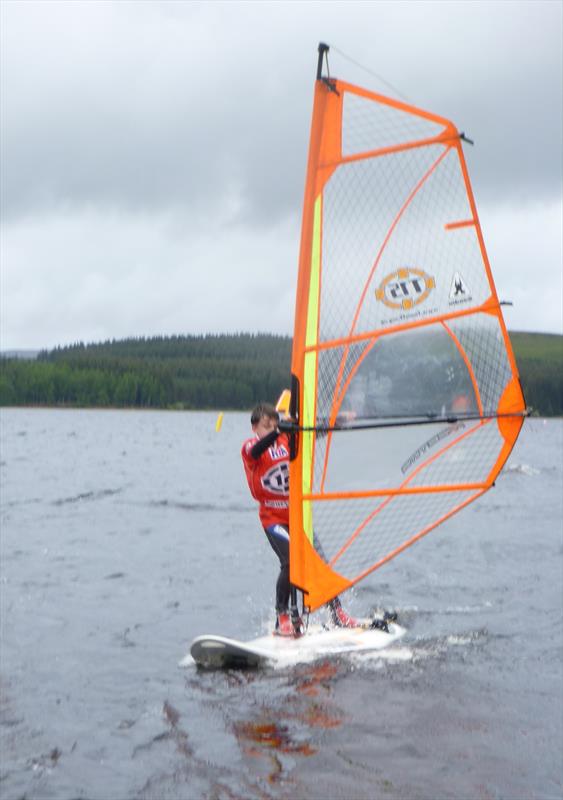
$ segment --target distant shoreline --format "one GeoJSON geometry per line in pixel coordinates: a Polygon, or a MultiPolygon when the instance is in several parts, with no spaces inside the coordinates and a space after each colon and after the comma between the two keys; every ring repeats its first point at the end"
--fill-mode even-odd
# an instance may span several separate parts
{"type": "MultiPolygon", "coordinates": [[[[126,341],[148,341],[155,339],[166,341],[181,338],[190,338],[199,339],[236,336],[248,336],[252,337],[269,336],[281,339],[291,340],[292,336],[281,334],[254,334],[250,333],[232,334],[218,334],[185,335],[181,334],[176,335],[147,337],[146,336],[130,337],[123,339],[102,340],[94,342],[75,344],[60,344],[50,348],[20,348],[0,349],[0,359],[20,358],[25,359],[36,359],[40,353],[50,353],[60,350],[69,349],[78,346],[87,347],[96,347],[126,341]]],[[[552,332],[524,331],[512,330],[508,329],[508,333],[514,347],[513,337],[552,337],[556,339],[560,339],[563,353],[563,333],[552,332]]]]}
{"type": "MultiPolygon", "coordinates": [[[[0,405],[0,415],[5,411],[31,410],[48,411],[78,411],[115,412],[166,413],[173,413],[204,414],[214,415],[222,413],[227,414],[246,414],[251,412],[251,405],[246,409],[235,408],[199,409],[192,408],[188,409],[168,408],[152,408],[131,406],[127,407],[109,406],[81,406],[61,405],[21,404],[19,405],[0,405]]],[[[563,419],[563,413],[552,415],[543,415],[533,412],[525,418],[532,420],[540,420],[563,419]]]]}
{"type": "MultiPolygon", "coordinates": [[[[13,350],[0,354],[0,407],[108,409],[190,411],[248,410],[258,401],[274,401],[290,383],[292,338],[287,335],[242,334],[136,338],[93,344],[80,343],[47,351],[13,350]]],[[[563,334],[509,332],[527,404],[534,417],[563,417],[563,334]]]]}

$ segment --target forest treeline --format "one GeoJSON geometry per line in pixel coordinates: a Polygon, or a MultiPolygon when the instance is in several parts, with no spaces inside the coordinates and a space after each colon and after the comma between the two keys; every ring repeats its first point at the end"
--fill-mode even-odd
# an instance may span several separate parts
{"type": "Polygon", "coordinates": [[[40,352],[36,360],[2,359],[0,377],[0,405],[37,405],[83,407],[125,407],[203,409],[244,409],[253,405],[257,399],[277,398],[288,382],[291,353],[291,338],[279,336],[241,334],[237,335],[220,335],[135,338],[86,345],[82,343],[40,352]]]}
{"type": "MultiPolygon", "coordinates": [[[[81,343],[40,352],[35,360],[2,357],[0,365],[0,406],[33,405],[79,407],[123,407],[197,409],[248,409],[258,400],[275,400],[290,381],[291,338],[264,334],[238,334],[233,335],[177,336],[113,340],[98,344],[81,343]]],[[[510,333],[527,402],[533,412],[542,416],[563,415],[563,337],[559,335],[510,333]]]]}

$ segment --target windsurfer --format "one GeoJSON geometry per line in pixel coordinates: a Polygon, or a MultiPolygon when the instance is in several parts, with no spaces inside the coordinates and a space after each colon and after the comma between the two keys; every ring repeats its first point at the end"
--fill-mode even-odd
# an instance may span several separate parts
{"type": "MultiPolygon", "coordinates": [[[[290,585],[289,574],[289,443],[287,435],[278,429],[279,415],[273,405],[264,403],[256,406],[251,415],[252,436],[243,443],[241,454],[250,492],[259,503],[259,517],[269,542],[280,561],[280,570],[276,585],[276,634],[284,636],[299,636],[303,627],[297,608],[295,588],[290,585]]],[[[337,596],[328,603],[333,624],[339,627],[356,627],[358,622],[345,612],[337,596]]]]}

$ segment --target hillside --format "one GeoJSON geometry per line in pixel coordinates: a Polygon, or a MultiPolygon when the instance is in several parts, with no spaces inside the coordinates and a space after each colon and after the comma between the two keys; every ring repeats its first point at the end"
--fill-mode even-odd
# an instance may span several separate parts
{"type": "MultiPolygon", "coordinates": [[[[36,405],[82,407],[129,407],[199,409],[248,409],[258,400],[275,399],[289,382],[291,354],[291,338],[279,336],[241,333],[233,335],[180,336],[125,339],[86,345],[82,343],[40,352],[35,361],[3,357],[1,361],[0,384],[0,405],[36,405]]],[[[563,415],[563,336],[557,335],[512,332],[511,337],[527,402],[533,413],[544,416],[563,415]]]]}
{"type": "Polygon", "coordinates": [[[547,334],[520,332],[509,332],[510,338],[517,359],[537,359],[545,362],[556,361],[562,364],[563,360],[563,336],[556,334],[547,334]]]}
{"type": "Polygon", "coordinates": [[[532,412],[541,416],[563,416],[563,336],[555,334],[544,334],[517,332],[510,332],[510,336],[518,366],[526,401],[532,412]]]}
{"type": "Polygon", "coordinates": [[[221,408],[243,409],[250,407],[259,398],[266,399],[277,396],[287,384],[290,362],[291,342],[290,338],[268,335],[238,334],[234,335],[183,336],[127,339],[87,345],[82,343],[41,352],[35,362],[25,362],[13,359],[3,359],[0,380],[0,405],[26,405],[208,409],[221,408]]]}

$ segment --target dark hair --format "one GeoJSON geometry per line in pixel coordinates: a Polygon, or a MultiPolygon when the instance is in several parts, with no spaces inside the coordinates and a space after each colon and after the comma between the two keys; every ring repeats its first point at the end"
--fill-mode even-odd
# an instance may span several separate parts
{"type": "Polygon", "coordinates": [[[251,425],[253,426],[259,423],[263,416],[279,421],[279,414],[273,405],[269,403],[259,403],[253,410],[251,416],[251,425]]]}

